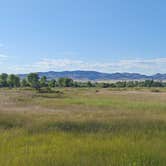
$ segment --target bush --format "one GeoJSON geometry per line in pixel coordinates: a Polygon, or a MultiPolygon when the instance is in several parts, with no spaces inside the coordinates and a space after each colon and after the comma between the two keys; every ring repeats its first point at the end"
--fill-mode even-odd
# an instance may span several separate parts
{"type": "Polygon", "coordinates": [[[156,92],[154,93],[162,92],[158,89],[151,89],[151,92],[156,92]]]}

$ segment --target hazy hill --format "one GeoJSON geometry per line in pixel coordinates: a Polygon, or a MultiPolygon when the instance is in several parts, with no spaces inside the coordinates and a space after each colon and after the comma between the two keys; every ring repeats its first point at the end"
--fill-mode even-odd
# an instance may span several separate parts
{"type": "MultiPolygon", "coordinates": [[[[57,72],[53,71],[45,72],[38,72],[39,76],[47,76],[48,79],[58,78],[62,77],[66,77],[71,78],[75,80],[89,80],[93,81],[104,80],[143,80],[147,79],[162,80],[166,80],[166,74],[162,74],[158,73],[150,76],[137,73],[104,73],[93,71],[82,71],[76,70],[78,71],[67,71],[57,72]]],[[[22,78],[26,77],[27,74],[20,74],[19,76],[22,78]]]]}

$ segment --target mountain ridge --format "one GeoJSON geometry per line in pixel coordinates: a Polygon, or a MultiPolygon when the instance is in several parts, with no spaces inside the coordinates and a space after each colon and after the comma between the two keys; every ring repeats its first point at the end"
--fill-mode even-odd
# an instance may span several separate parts
{"type": "MultiPolygon", "coordinates": [[[[166,74],[157,73],[153,75],[148,75],[137,73],[131,73],[127,72],[119,73],[121,72],[111,73],[107,73],[95,71],[89,71],[79,70],[76,70],[72,71],[59,71],[61,72],[55,71],[41,72],[37,72],[39,75],[39,77],[45,76],[49,79],[57,79],[61,77],[66,77],[71,78],[74,80],[78,80],[83,81],[87,80],[92,81],[109,80],[145,80],[149,79],[160,80],[166,80],[166,74]]],[[[24,78],[28,75],[26,74],[20,74],[18,75],[22,78],[24,78]]]]}

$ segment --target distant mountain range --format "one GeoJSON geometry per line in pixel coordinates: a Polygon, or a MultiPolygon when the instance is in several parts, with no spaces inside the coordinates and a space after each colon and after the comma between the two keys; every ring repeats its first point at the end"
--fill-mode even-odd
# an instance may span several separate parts
{"type": "MultiPolygon", "coordinates": [[[[150,76],[137,73],[104,73],[93,71],[83,71],[78,70],[74,71],[67,71],[57,72],[53,71],[45,72],[38,72],[38,73],[40,77],[45,76],[49,79],[56,79],[61,77],[65,77],[72,78],[74,80],[86,81],[87,80],[93,81],[110,80],[145,80],[149,79],[158,80],[166,80],[166,74],[160,74],[160,73],[153,75],[150,76]]],[[[20,74],[18,75],[22,78],[24,78],[28,75],[26,74],[20,74]]]]}

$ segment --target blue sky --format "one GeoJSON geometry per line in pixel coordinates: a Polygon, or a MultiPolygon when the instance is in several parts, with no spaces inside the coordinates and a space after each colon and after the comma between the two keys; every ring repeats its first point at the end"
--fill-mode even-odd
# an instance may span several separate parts
{"type": "Polygon", "coordinates": [[[161,72],[166,74],[166,9],[166,0],[76,0],[0,0],[0,72],[15,73],[22,73],[54,70],[58,71],[69,70],[94,70],[104,72],[136,72],[150,74],[161,72]]]}

